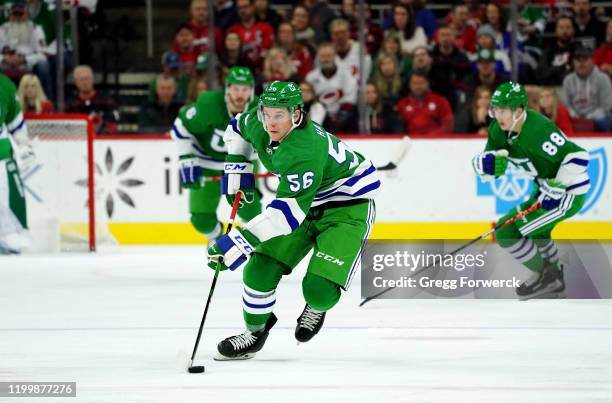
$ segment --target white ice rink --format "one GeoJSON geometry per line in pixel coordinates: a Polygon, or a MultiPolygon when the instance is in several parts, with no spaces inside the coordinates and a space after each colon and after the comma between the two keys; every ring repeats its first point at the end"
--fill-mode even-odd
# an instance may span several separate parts
{"type": "Polygon", "coordinates": [[[254,360],[235,362],[213,362],[217,341],[242,331],[241,302],[241,273],[221,272],[196,362],[206,366],[205,374],[188,374],[180,358],[190,355],[213,272],[204,266],[205,251],[201,248],[131,248],[118,254],[0,257],[0,381],[77,381],[77,398],[0,399],[9,402],[345,402],[612,402],[612,300],[538,300],[523,302],[508,300],[397,300],[375,301],[360,309],[359,278],[327,317],[323,331],[309,343],[297,346],[293,336],[295,321],[304,305],[301,290],[302,270],[283,280],[279,288],[276,314],[280,318],[265,347],[254,360]]]}

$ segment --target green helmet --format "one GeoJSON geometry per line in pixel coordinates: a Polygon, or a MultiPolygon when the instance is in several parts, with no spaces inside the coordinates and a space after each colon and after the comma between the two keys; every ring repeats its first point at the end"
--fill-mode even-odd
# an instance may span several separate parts
{"type": "Polygon", "coordinates": [[[274,81],[267,85],[259,100],[259,107],[283,107],[287,108],[292,112],[297,109],[302,109],[304,102],[300,87],[295,83],[290,81],[286,82],[278,81],[274,81]]]}
{"type": "Polygon", "coordinates": [[[239,84],[248,85],[254,88],[255,82],[254,77],[250,69],[246,67],[239,66],[235,66],[230,69],[225,79],[225,83],[226,87],[235,84],[239,84]]]}
{"type": "Polygon", "coordinates": [[[528,105],[528,97],[524,88],[521,84],[510,81],[502,84],[498,86],[492,95],[491,100],[491,106],[494,108],[501,108],[508,107],[513,110],[519,107],[524,108],[528,105]]]}

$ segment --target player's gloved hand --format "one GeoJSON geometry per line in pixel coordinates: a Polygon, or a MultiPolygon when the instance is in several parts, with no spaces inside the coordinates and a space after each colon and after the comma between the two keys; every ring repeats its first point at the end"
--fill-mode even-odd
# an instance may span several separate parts
{"type": "Polygon", "coordinates": [[[247,258],[255,249],[244,235],[242,230],[238,228],[234,228],[229,233],[218,238],[213,246],[208,249],[208,267],[216,270],[218,262],[222,262],[220,270],[224,270],[228,268],[233,271],[246,262],[247,258]]]}
{"type": "Polygon", "coordinates": [[[508,150],[498,150],[496,151],[489,151],[478,154],[474,157],[472,162],[475,172],[479,175],[489,175],[497,177],[504,175],[508,165],[508,150]]]}
{"type": "Polygon", "coordinates": [[[245,160],[245,157],[240,155],[227,155],[224,167],[224,174],[221,183],[221,188],[222,194],[225,194],[228,202],[233,205],[236,193],[241,190],[243,196],[241,199],[241,206],[243,199],[247,204],[251,204],[255,198],[255,177],[253,173],[253,164],[245,160]]]}
{"type": "Polygon", "coordinates": [[[36,160],[36,156],[31,145],[27,144],[28,145],[23,145],[18,148],[18,154],[17,158],[18,162],[18,167],[22,173],[28,172],[33,166],[36,160]]]}
{"type": "Polygon", "coordinates": [[[199,160],[196,156],[189,154],[191,155],[184,155],[179,157],[179,166],[181,182],[182,187],[187,188],[197,188],[201,186],[201,180],[204,174],[204,168],[201,164],[199,160]]]}
{"type": "Polygon", "coordinates": [[[556,180],[552,179],[547,179],[539,181],[539,188],[536,194],[536,198],[540,204],[541,208],[545,210],[552,210],[558,208],[560,204],[562,199],[566,193],[566,186],[562,184],[556,180]]]}

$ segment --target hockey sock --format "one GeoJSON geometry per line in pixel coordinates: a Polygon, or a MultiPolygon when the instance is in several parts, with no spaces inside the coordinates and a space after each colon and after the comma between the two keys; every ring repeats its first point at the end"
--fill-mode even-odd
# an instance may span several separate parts
{"type": "Polygon", "coordinates": [[[340,286],[320,276],[308,272],[303,279],[302,284],[303,294],[306,301],[314,310],[324,312],[330,309],[339,301],[341,293],[340,286]]]}
{"type": "Polygon", "coordinates": [[[520,238],[517,243],[507,239],[503,240],[498,240],[498,244],[507,251],[517,260],[533,272],[540,272],[544,265],[544,260],[540,254],[537,246],[533,239],[526,238],[520,238]]]}
{"type": "Polygon", "coordinates": [[[559,269],[559,251],[557,247],[555,242],[551,239],[540,239],[535,241],[538,247],[539,252],[541,256],[544,260],[548,261],[558,269],[559,269]]]}

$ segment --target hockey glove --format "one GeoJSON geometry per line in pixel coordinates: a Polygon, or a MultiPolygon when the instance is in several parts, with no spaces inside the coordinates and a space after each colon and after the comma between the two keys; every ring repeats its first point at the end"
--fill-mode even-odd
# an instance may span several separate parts
{"type": "Polygon", "coordinates": [[[508,165],[508,154],[507,150],[499,150],[495,152],[491,151],[484,152],[475,156],[472,161],[475,172],[479,175],[489,175],[497,177],[504,175],[508,165]]]}
{"type": "Polygon", "coordinates": [[[222,194],[225,194],[229,204],[233,205],[236,193],[240,190],[243,194],[241,201],[241,207],[243,199],[247,204],[251,204],[254,200],[255,184],[255,177],[253,173],[253,164],[246,161],[244,156],[239,155],[227,155],[224,167],[224,174],[221,183],[221,188],[222,194]]]}
{"type": "Polygon", "coordinates": [[[213,246],[208,249],[208,267],[216,270],[217,265],[220,261],[221,265],[220,271],[228,268],[233,271],[246,262],[247,258],[255,249],[247,239],[242,230],[238,228],[234,228],[229,233],[218,238],[213,246]]]}
{"type": "Polygon", "coordinates": [[[566,193],[566,186],[557,181],[553,179],[545,179],[539,181],[539,187],[536,194],[535,198],[540,202],[541,208],[545,210],[551,210],[555,209],[559,207],[563,198],[566,193]]]}
{"type": "Polygon", "coordinates": [[[182,187],[187,188],[197,188],[201,186],[201,180],[204,174],[204,168],[201,164],[199,160],[196,156],[190,154],[179,157],[179,167],[181,183],[182,187]]]}
{"type": "Polygon", "coordinates": [[[23,146],[23,145],[18,148],[18,157],[17,155],[18,165],[19,169],[22,174],[28,172],[34,165],[36,160],[36,156],[31,145],[29,144],[23,146]]]}

